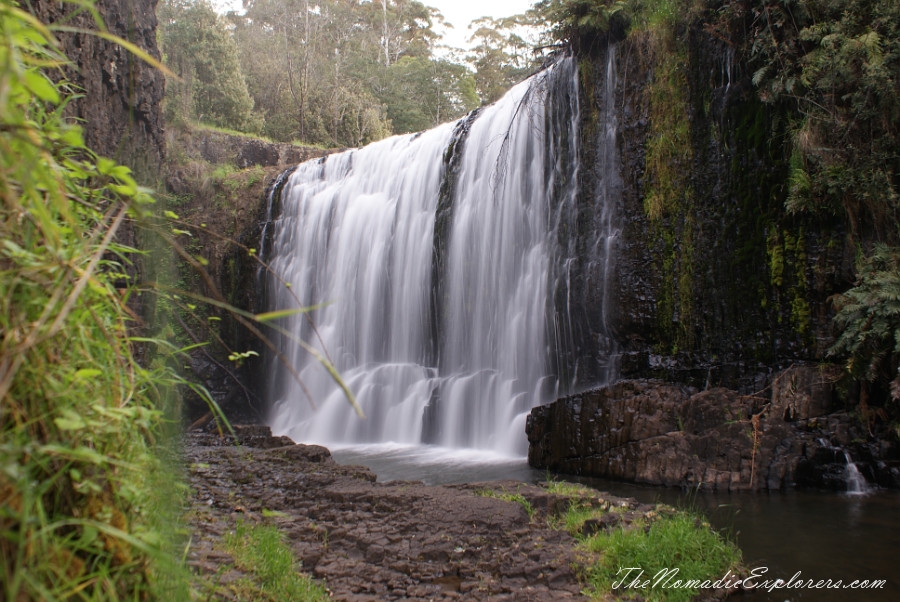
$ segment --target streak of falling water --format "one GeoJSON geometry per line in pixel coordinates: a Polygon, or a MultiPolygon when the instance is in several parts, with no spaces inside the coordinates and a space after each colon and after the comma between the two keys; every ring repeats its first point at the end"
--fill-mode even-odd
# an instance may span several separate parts
{"type": "Polygon", "coordinates": [[[601,291],[601,319],[597,343],[600,351],[599,356],[603,364],[602,377],[603,383],[611,383],[617,375],[619,354],[611,322],[611,281],[614,267],[615,249],[620,233],[617,221],[618,205],[622,195],[623,182],[621,177],[616,142],[618,130],[618,113],[615,106],[616,72],[615,68],[616,46],[610,46],[607,59],[602,112],[603,125],[597,141],[598,157],[597,166],[600,178],[594,210],[599,214],[599,226],[595,236],[597,246],[593,255],[600,263],[598,287],[601,291]]]}

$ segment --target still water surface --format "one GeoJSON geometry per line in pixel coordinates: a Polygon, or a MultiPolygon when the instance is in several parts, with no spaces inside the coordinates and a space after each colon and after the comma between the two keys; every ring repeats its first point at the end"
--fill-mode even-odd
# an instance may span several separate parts
{"type": "Polygon", "coordinates": [[[471,450],[459,450],[427,446],[378,445],[332,448],[334,456],[339,463],[366,465],[376,473],[379,481],[419,480],[429,484],[448,484],[505,479],[513,479],[534,483],[553,478],[578,481],[614,495],[633,497],[643,502],[659,502],[698,509],[709,517],[714,526],[730,534],[742,549],[745,562],[749,567],[768,568],[764,578],[789,580],[798,570],[803,580],[842,580],[885,579],[888,583],[880,590],[778,590],[771,593],[759,592],[739,598],[754,602],[836,602],[841,601],[884,602],[900,600],[900,492],[880,491],[859,495],[794,490],[776,494],[730,494],[692,493],[670,488],[646,487],[606,480],[559,477],[529,467],[524,458],[504,456],[471,450]]]}

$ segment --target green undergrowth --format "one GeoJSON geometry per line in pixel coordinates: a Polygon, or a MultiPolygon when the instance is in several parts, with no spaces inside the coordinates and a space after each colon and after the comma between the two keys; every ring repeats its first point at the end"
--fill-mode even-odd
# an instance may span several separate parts
{"type": "Polygon", "coordinates": [[[597,496],[597,492],[587,487],[553,480],[546,485],[548,492],[572,498],[566,512],[548,520],[551,527],[565,530],[575,537],[582,552],[582,577],[588,595],[595,599],[606,599],[610,593],[626,598],[639,596],[648,601],[688,601],[700,591],[697,587],[678,587],[675,581],[706,580],[712,582],[739,569],[741,558],[740,550],[721,534],[715,531],[707,521],[695,513],[660,505],[655,509],[633,518],[630,523],[624,520],[618,521],[619,525],[594,532],[585,529],[585,522],[600,520],[611,512],[625,516],[629,509],[597,496]],[[642,581],[651,580],[646,588],[627,587],[638,575],[643,570],[642,581]],[[658,575],[673,578],[655,583],[658,575]],[[638,569],[627,573],[632,566],[638,569]]]}
{"type": "Polygon", "coordinates": [[[663,515],[651,522],[633,524],[630,528],[598,533],[585,539],[582,545],[600,559],[586,570],[589,590],[594,597],[610,591],[624,590],[642,570],[641,580],[650,580],[649,586],[636,591],[647,601],[689,601],[702,590],[696,587],[678,587],[688,581],[714,582],[737,568],[741,559],[739,550],[712,529],[708,523],[687,512],[680,511],[670,515],[663,515]],[[638,569],[627,574],[628,568],[638,569]]]}
{"type": "Polygon", "coordinates": [[[569,503],[565,511],[561,514],[548,517],[548,523],[551,528],[564,530],[573,536],[580,537],[586,521],[599,519],[607,513],[620,513],[626,510],[626,507],[615,506],[608,500],[598,496],[598,492],[586,486],[569,482],[552,480],[546,483],[546,487],[549,493],[569,498],[569,503]]]}
{"type": "Polygon", "coordinates": [[[240,520],[233,531],[226,535],[224,542],[226,550],[234,557],[235,566],[250,575],[230,585],[240,599],[249,602],[279,602],[289,600],[293,602],[309,602],[329,599],[328,592],[323,586],[307,576],[299,572],[300,565],[292,551],[285,543],[282,535],[275,526],[262,524],[250,524],[240,520]]]}
{"type": "Polygon", "coordinates": [[[591,497],[595,491],[583,485],[564,481],[552,480],[548,478],[545,486],[549,493],[557,495],[568,496],[579,498],[591,497]]]}
{"type": "MultiPolygon", "coordinates": [[[[174,473],[166,453],[166,419],[184,382],[173,369],[178,351],[163,340],[141,336],[138,316],[131,306],[136,252],[118,242],[121,233],[148,214],[153,198],[137,184],[129,169],[92,152],[85,144],[81,128],[64,117],[63,109],[79,92],[64,80],[65,57],[60,53],[53,31],[10,1],[0,1],[0,282],[0,585],[0,600],[177,600],[189,598],[189,578],[180,561],[178,518],[183,489],[168,476],[174,473]]],[[[146,54],[101,29],[92,34],[116,42],[152,62],[146,54]]],[[[92,11],[90,2],[77,2],[79,7],[92,11]]]]}
{"type": "Polygon", "coordinates": [[[260,134],[243,132],[203,122],[188,122],[184,124],[193,129],[204,131],[212,132],[249,139],[255,139],[262,140],[269,143],[275,143],[272,139],[260,134]]]}
{"type": "Polygon", "coordinates": [[[216,133],[243,138],[250,140],[259,140],[271,144],[287,144],[300,147],[327,150],[335,148],[321,144],[310,143],[297,139],[292,140],[288,142],[278,142],[273,139],[262,134],[243,132],[202,122],[175,122],[173,125],[177,127],[182,127],[191,130],[203,131],[216,133]]]}

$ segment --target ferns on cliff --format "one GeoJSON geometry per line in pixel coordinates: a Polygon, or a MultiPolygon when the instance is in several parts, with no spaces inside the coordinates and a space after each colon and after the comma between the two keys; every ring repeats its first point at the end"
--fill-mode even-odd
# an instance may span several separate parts
{"type": "MultiPolygon", "coordinates": [[[[752,80],[762,100],[778,107],[794,121],[794,132],[784,151],[791,161],[786,208],[789,213],[826,213],[842,219],[849,234],[870,256],[859,259],[857,285],[834,299],[838,312],[834,321],[838,336],[828,355],[845,361],[848,375],[874,386],[871,390],[886,391],[886,383],[895,378],[900,352],[900,265],[896,249],[888,247],[900,243],[900,93],[900,4],[893,0],[807,0],[799,3],[786,0],[734,0],[725,4],[733,19],[750,25],[743,45],[754,73],[752,80]]],[[[866,387],[859,403],[866,405],[866,387]]]]}
{"type": "Polygon", "coordinates": [[[544,20],[549,29],[549,37],[577,48],[581,45],[590,46],[592,40],[596,39],[600,33],[612,32],[616,36],[623,37],[629,26],[634,3],[629,3],[619,0],[542,0],[534,5],[532,12],[544,20]]]}
{"type": "Polygon", "coordinates": [[[736,0],[726,3],[722,13],[749,25],[743,44],[754,73],[752,79],[763,101],[786,108],[796,123],[794,137],[790,140],[791,178],[787,209],[791,212],[825,212],[845,216],[852,233],[894,244],[900,240],[900,161],[897,150],[900,139],[900,4],[892,0],[808,0],[800,3],[783,0],[736,0]]]}

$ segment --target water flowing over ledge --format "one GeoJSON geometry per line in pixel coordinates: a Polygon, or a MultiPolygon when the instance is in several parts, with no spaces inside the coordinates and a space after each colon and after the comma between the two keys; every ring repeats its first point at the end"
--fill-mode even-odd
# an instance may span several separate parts
{"type": "MultiPolygon", "coordinates": [[[[459,121],[420,134],[400,136],[299,166],[285,184],[281,198],[283,209],[272,230],[270,263],[276,276],[265,283],[272,308],[296,307],[295,293],[304,307],[324,304],[307,314],[285,320],[282,327],[327,354],[358,399],[367,417],[359,421],[329,374],[309,354],[283,336],[279,345],[303,383],[302,388],[280,362],[271,361],[270,395],[274,401],[269,419],[274,431],[302,441],[328,443],[431,443],[446,447],[490,449],[508,455],[525,456],[524,423],[528,410],[570,389],[575,378],[569,312],[570,267],[579,249],[574,239],[578,224],[579,128],[578,67],[566,57],[511,90],[503,99],[459,121]]],[[[592,233],[595,260],[608,266],[615,233],[592,233]]],[[[615,125],[608,110],[610,182],[615,193],[615,125]]],[[[606,332],[597,346],[610,348],[610,338],[606,332]]]]}

